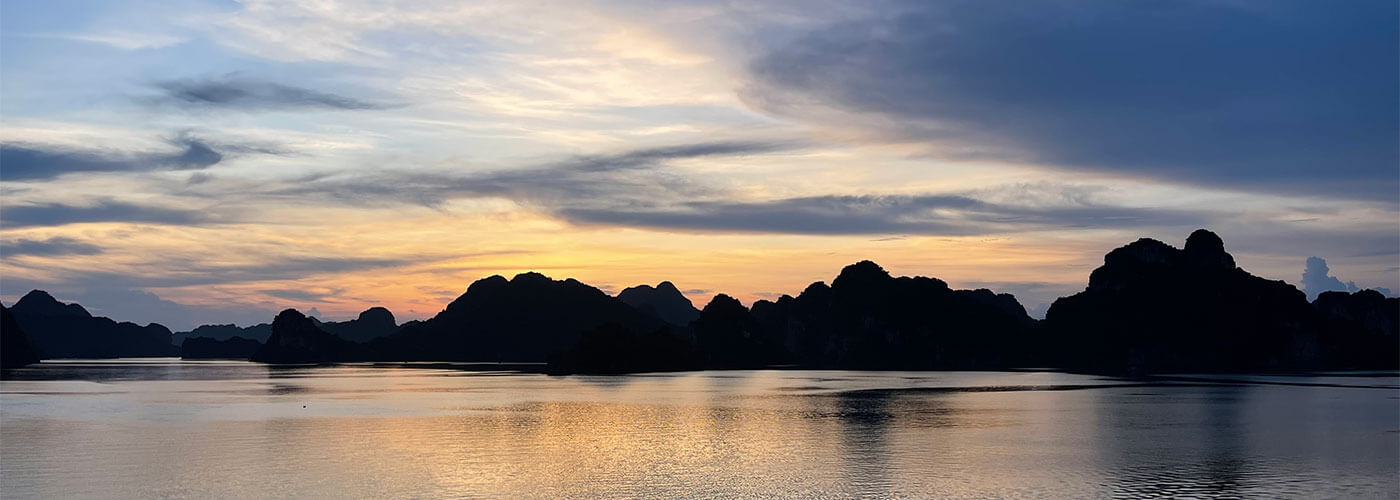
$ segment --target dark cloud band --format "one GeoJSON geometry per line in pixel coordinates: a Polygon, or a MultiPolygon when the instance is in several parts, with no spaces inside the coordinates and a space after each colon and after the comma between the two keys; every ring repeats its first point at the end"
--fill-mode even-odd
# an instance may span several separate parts
{"type": "Polygon", "coordinates": [[[64,147],[12,144],[0,144],[0,179],[7,181],[31,181],[52,179],[69,173],[134,172],[164,170],[189,170],[206,168],[222,162],[225,157],[206,141],[188,136],[182,136],[171,142],[180,149],[172,152],[146,153],[133,153],[97,150],[78,150],[64,147]]]}
{"type": "Polygon", "coordinates": [[[1126,2],[1111,0],[1018,3],[954,0],[911,3],[867,20],[841,23],[816,30],[790,44],[774,47],[752,63],[750,81],[740,93],[750,105],[769,113],[843,128],[860,127],[884,140],[926,142],[936,149],[1092,171],[1220,187],[1295,194],[1356,197],[1395,201],[1400,182],[1395,163],[1400,151],[1400,29],[1396,1],[1362,0],[1340,3],[1288,0],[1253,4],[1221,1],[1126,2]]]}

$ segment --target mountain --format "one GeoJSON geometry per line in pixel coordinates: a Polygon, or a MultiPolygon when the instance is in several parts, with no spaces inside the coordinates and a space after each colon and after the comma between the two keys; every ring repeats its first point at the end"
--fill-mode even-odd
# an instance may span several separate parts
{"type": "Polygon", "coordinates": [[[61,303],[45,291],[33,290],[9,308],[20,328],[26,332],[33,347],[44,358],[97,358],[175,356],[178,352],[172,341],[172,333],[164,326],[154,323],[143,326],[128,322],[117,322],[105,317],[93,317],[81,305],[61,303]]]}
{"type": "Polygon", "coordinates": [[[672,325],[679,326],[687,326],[700,316],[700,311],[695,308],[691,301],[687,298],[669,281],[663,281],[655,287],[644,285],[626,288],[616,296],[619,300],[639,310],[657,317],[672,325]]]}
{"type": "Polygon", "coordinates": [[[294,309],[287,309],[278,314],[271,325],[271,333],[267,342],[253,353],[250,360],[268,363],[318,363],[342,361],[360,361],[373,359],[370,353],[363,345],[340,338],[317,327],[313,320],[294,309]]]}
{"type": "Polygon", "coordinates": [[[259,341],[235,336],[227,339],[217,339],[206,337],[196,337],[185,340],[181,347],[181,359],[231,359],[248,360],[264,345],[259,341]]]}
{"type": "Polygon", "coordinates": [[[1319,345],[1331,368],[1366,369],[1400,369],[1400,314],[1400,299],[1385,297],[1375,290],[1362,290],[1352,293],[1334,291],[1322,292],[1312,304],[1318,315],[1320,332],[1319,345]]]}
{"type": "Polygon", "coordinates": [[[1200,371],[1265,371],[1321,367],[1315,314],[1303,293],[1289,283],[1258,278],[1237,267],[1232,256],[1225,251],[1222,239],[1204,228],[1191,233],[1181,250],[1154,239],[1142,239],[1107,253],[1102,266],[1092,271],[1085,291],[1054,301],[1045,320],[1051,344],[1044,346],[1062,365],[1076,369],[1120,373],[1200,371]]]}
{"type": "Polygon", "coordinates": [[[545,371],[553,375],[580,374],[613,374],[699,370],[703,365],[702,356],[693,344],[664,330],[639,335],[615,324],[609,324],[583,333],[579,341],[570,349],[551,357],[545,371]]]}
{"type": "Polygon", "coordinates": [[[39,362],[39,357],[32,347],[26,334],[17,322],[10,309],[0,304],[0,369],[14,368],[39,362]]]}
{"type": "Polygon", "coordinates": [[[370,346],[389,359],[405,360],[476,361],[513,361],[544,362],[552,355],[567,350],[579,340],[581,333],[608,324],[614,324],[631,332],[652,332],[664,326],[664,322],[575,279],[555,280],[538,273],[531,272],[517,275],[509,280],[497,275],[476,281],[460,296],[434,317],[422,322],[405,324],[395,335],[370,342],[370,346]]]}
{"type": "Polygon", "coordinates": [[[704,365],[708,368],[728,369],[757,368],[788,360],[788,356],[782,351],[782,347],[772,340],[770,335],[765,335],[761,326],[751,313],[737,300],[724,294],[717,294],[705,307],[692,325],[697,346],[703,355],[704,365]]]}
{"type": "MultiPolygon", "coordinates": [[[[388,336],[396,332],[399,328],[392,313],[388,309],[381,307],[373,307],[360,313],[357,319],[341,322],[317,322],[317,326],[344,339],[356,342],[367,342],[374,339],[388,336]]],[[[314,317],[312,321],[318,321],[314,317]]]]}
{"type": "Polygon", "coordinates": [[[781,346],[793,362],[801,366],[866,369],[946,369],[1013,367],[1027,362],[1027,346],[1035,322],[1013,296],[985,290],[952,290],[943,281],[927,277],[894,277],[874,262],[863,261],[844,267],[830,286],[816,281],[796,297],[784,296],[775,301],[757,301],[751,311],[771,345],[781,346]]]}
{"type": "Polygon", "coordinates": [[[271,333],[271,326],[268,322],[246,327],[239,327],[233,324],[205,325],[198,326],[193,330],[186,332],[178,332],[173,335],[173,343],[180,347],[188,338],[203,337],[218,340],[225,340],[237,337],[254,340],[260,342],[265,342],[271,333]]]}

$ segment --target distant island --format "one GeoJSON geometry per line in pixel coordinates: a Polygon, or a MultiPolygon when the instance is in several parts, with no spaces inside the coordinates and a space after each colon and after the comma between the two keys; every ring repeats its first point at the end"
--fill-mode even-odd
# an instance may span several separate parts
{"type": "Polygon", "coordinates": [[[777,367],[888,370],[998,369],[1032,367],[1115,374],[1400,369],[1400,301],[1370,290],[1323,293],[1312,302],[1292,284],[1255,277],[1237,266],[1218,235],[1204,229],[1193,232],[1181,248],[1144,238],[1109,252],[1082,292],[1055,300],[1043,321],[1031,318],[1014,296],[985,290],[956,290],[932,277],[895,277],[870,260],[845,266],[831,283],[814,282],[795,296],[756,301],[750,308],[722,293],[698,310],[671,282],[631,287],[614,296],[573,279],[556,280],[538,273],[483,278],[431,319],[397,324],[389,310],[375,306],[348,322],[324,322],[291,309],[279,313],[271,323],[252,326],[208,325],[174,335],[160,324],[141,326],[89,315],[80,305],[61,303],[43,291],[33,291],[3,313],[4,367],[21,366],[41,358],[154,356],[180,355],[189,359],[247,359],[270,363],[325,363],[371,361],[543,362],[552,374],[636,372],[777,367]]]}

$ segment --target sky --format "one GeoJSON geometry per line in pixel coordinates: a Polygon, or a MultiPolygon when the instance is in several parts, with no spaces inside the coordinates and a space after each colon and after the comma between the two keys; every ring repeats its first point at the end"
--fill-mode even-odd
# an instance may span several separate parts
{"type": "Polygon", "coordinates": [[[894,274],[936,276],[953,286],[1011,292],[1036,316],[1057,297],[1081,291],[1107,251],[1146,236],[1179,246],[1196,227],[1217,231],[1243,269],[1304,289],[1400,288],[1400,17],[1396,1],[1171,1],[668,2],[82,1],[10,0],[0,4],[0,299],[9,304],[34,287],[119,320],[162,323],[178,331],[207,323],[255,324],[290,306],[337,321],[379,304],[403,320],[431,317],[478,278],[536,270],[558,279],[573,277],[609,292],[670,279],[699,306],[721,292],[747,303],[795,293],[861,259],[875,260],[894,274]]]}

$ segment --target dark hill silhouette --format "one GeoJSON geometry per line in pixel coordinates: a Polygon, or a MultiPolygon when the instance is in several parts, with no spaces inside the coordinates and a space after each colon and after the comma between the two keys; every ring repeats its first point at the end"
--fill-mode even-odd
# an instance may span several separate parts
{"type": "Polygon", "coordinates": [[[774,343],[751,313],[737,300],[724,294],[718,294],[705,307],[692,325],[697,345],[703,355],[706,368],[728,369],[760,367],[784,361],[788,358],[782,348],[774,343]]]}
{"type": "Polygon", "coordinates": [[[1400,352],[1400,299],[1385,297],[1375,290],[1363,290],[1353,293],[1330,291],[1321,293],[1312,304],[1318,315],[1321,334],[1319,342],[1324,357],[1332,368],[1373,369],[1394,369],[1400,366],[1400,361],[1397,357],[1400,352]]]}
{"type": "Polygon", "coordinates": [[[700,370],[703,365],[701,355],[693,344],[664,330],[638,335],[616,324],[608,324],[582,334],[580,340],[569,350],[551,357],[546,369],[547,373],[556,375],[575,374],[614,374],[671,371],[700,370]]]}
{"type": "Polygon", "coordinates": [[[577,342],[581,333],[611,323],[632,332],[652,332],[664,326],[664,322],[644,313],[597,289],[573,279],[555,280],[538,273],[522,273],[509,280],[497,275],[474,282],[467,291],[434,317],[420,323],[407,323],[393,336],[374,341],[370,345],[390,359],[456,361],[511,361],[544,362],[552,355],[567,350],[577,342]]]}
{"type": "Polygon", "coordinates": [[[990,368],[1012,366],[1025,361],[1024,348],[1034,322],[1013,296],[984,290],[952,290],[940,279],[924,277],[894,277],[872,261],[864,261],[845,267],[830,286],[817,281],[796,297],[784,296],[775,302],[758,301],[751,310],[773,343],[792,355],[792,361],[802,366],[877,369],[990,368]]]}
{"type": "Polygon", "coordinates": [[[181,348],[181,359],[236,359],[245,360],[249,359],[264,345],[259,341],[235,336],[227,339],[217,339],[206,337],[197,337],[186,339],[181,348]]]}
{"type": "Polygon", "coordinates": [[[1048,346],[1067,367],[1096,371],[1137,373],[1184,371],[1254,371],[1311,368],[1319,365],[1313,312],[1303,293],[1286,282],[1262,279],[1237,267],[1218,236],[1204,229],[1192,232],[1182,250],[1153,239],[1142,239],[1106,254],[1103,265],[1092,272],[1086,291],[1054,301],[1045,321],[1054,344],[1048,346]]]}
{"type": "Polygon", "coordinates": [[[399,328],[392,313],[384,307],[373,307],[360,313],[357,319],[341,322],[320,322],[314,318],[312,320],[317,322],[317,326],[344,339],[361,343],[382,337],[386,337],[396,332],[399,328]]]}
{"type": "Polygon", "coordinates": [[[172,343],[172,333],[164,326],[154,323],[143,326],[128,322],[117,322],[105,317],[93,317],[81,305],[61,303],[46,292],[34,289],[9,308],[19,326],[28,336],[31,344],[42,358],[101,358],[167,356],[177,355],[177,349],[172,343]]]}
{"type": "Polygon", "coordinates": [[[19,325],[10,310],[0,303],[0,369],[14,368],[38,362],[39,357],[30,344],[27,335],[19,325]]]}
{"type": "Polygon", "coordinates": [[[267,342],[253,353],[251,360],[269,363],[320,363],[340,361],[359,361],[372,359],[370,353],[363,345],[340,338],[317,327],[312,320],[294,309],[287,309],[278,314],[271,325],[271,334],[267,342]]]}
{"type": "Polygon", "coordinates": [[[693,303],[687,298],[669,281],[663,281],[655,287],[648,285],[641,285],[627,288],[618,294],[617,298],[623,302],[639,310],[657,317],[672,325],[679,326],[687,326],[700,316],[700,311],[694,307],[693,303]]]}
{"type": "Polygon", "coordinates": [[[239,327],[233,324],[201,325],[188,332],[178,332],[174,334],[174,345],[181,346],[188,338],[203,337],[218,340],[225,340],[237,337],[253,340],[264,343],[271,334],[271,323],[262,323],[246,327],[239,327]]]}

